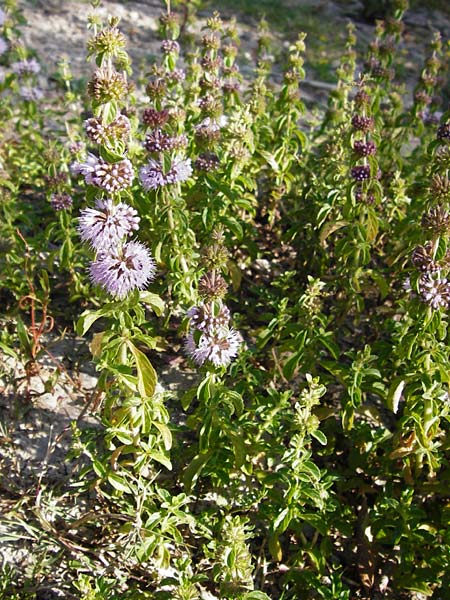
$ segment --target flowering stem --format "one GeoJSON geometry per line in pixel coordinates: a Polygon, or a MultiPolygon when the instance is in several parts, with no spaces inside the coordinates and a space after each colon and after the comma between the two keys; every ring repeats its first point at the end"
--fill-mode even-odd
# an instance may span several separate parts
{"type": "Polygon", "coordinates": [[[175,254],[179,255],[180,265],[184,273],[188,273],[189,269],[184,256],[181,251],[180,244],[177,232],[172,203],[172,198],[170,193],[166,193],[166,190],[162,189],[163,199],[167,209],[168,224],[175,254]]]}

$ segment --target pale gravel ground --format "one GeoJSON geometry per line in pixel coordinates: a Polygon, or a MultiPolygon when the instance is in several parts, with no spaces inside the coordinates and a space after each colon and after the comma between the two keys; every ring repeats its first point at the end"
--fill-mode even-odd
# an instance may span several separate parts
{"type": "MultiPolygon", "coordinates": [[[[23,30],[25,43],[39,52],[43,59],[44,64],[48,64],[50,69],[55,66],[64,58],[68,58],[75,76],[89,75],[91,67],[86,61],[86,44],[90,34],[87,28],[87,16],[93,11],[89,3],[77,1],[38,0],[34,2],[27,0],[20,0],[19,4],[29,24],[23,30]]],[[[163,3],[156,0],[149,0],[145,2],[117,2],[106,0],[96,12],[105,20],[111,15],[121,18],[120,26],[129,41],[130,52],[134,61],[148,60],[159,51],[159,42],[157,38],[158,18],[163,8],[163,3]]]]}
{"type": "MultiPolygon", "coordinates": [[[[86,61],[86,44],[90,34],[87,28],[87,17],[93,10],[88,0],[18,0],[29,24],[23,29],[25,43],[37,51],[48,74],[52,73],[63,58],[68,60],[75,78],[88,78],[92,70],[92,64],[86,61]]],[[[118,1],[104,0],[96,11],[104,20],[111,15],[120,17],[120,27],[128,41],[127,49],[132,59],[135,73],[145,72],[160,54],[160,41],[157,34],[159,16],[166,8],[163,0],[118,1]]],[[[421,6],[408,11],[405,18],[406,29],[405,36],[407,43],[404,48],[408,78],[410,79],[410,88],[414,85],[426,46],[437,28],[442,32],[444,40],[450,38],[450,10],[445,12],[430,9],[424,1],[421,6]]],[[[347,21],[361,13],[361,0],[273,0],[291,10],[302,9],[304,15],[319,20],[318,31],[323,22],[323,36],[339,36],[339,32],[343,32],[347,21]]],[[[241,44],[238,61],[244,76],[248,77],[251,72],[249,65],[256,46],[256,19],[246,15],[237,15],[237,23],[241,44]]],[[[311,105],[316,101],[322,104],[325,100],[331,85],[317,80],[317,75],[308,68],[308,53],[311,58],[311,38],[306,53],[306,79],[303,85],[304,100],[311,105]]],[[[196,29],[197,34],[205,21],[205,16],[215,8],[221,12],[225,19],[230,18],[235,13],[227,7],[227,1],[212,0],[207,11],[202,11],[196,29]]],[[[374,27],[357,18],[356,32],[363,47],[372,39],[374,27]]],[[[279,50],[285,43],[278,32],[275,36],[275,47],[279,50]]],[[[276,65],[274,75],[275,81],[281,77],[280,67],[276,65]]],[[[299,32],[292,30],[289,34],[291,39],[299,32]]],[[[46,87],[43,77],[41,83],[46,87]]]]}

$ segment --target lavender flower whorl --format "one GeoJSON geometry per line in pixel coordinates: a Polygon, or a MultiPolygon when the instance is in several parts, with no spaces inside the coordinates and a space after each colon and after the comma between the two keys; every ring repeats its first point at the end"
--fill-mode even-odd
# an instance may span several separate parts
{"type": "Polygon", "coordinates": [[[135,289],[143,289],[154,277],[156,269],[154,261],[148,249],[141,242],[132,241],[125,244],[120,248],[99,254],[96,260],[91,264],[90,271],[90,275],[93,283],[102,287],[110,294],[120,299],[125,298],[129,293],[135,289]]]}

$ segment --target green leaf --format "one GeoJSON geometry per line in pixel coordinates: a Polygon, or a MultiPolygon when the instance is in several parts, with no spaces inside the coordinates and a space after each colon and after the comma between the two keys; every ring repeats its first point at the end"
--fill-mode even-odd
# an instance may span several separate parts
{"type": "Polygon", "coordinates": [[[50,285],[48,273],[45,269],[40,272],[39,280],[41,287],[44,292],[49,293],[50,291],[50,285]]]}
{"type": "Polygon", "coordinates": [[[291,509],[287,507],[282,510],[278,516],[274,521],[272,527],[273,531],[279,533],[283,533],[287,528],[292,518],[291,509]]]}
{"type": "Polygon", "coordinates": [[[152,365],[146,355],[132,344],[129,341],[128,346],[135,358],[138,377],[138,389],[141,396],[151,398],[154,394],[157,381],[157,375],[152,365]]]}
{"type": "Polygon", "coordinates": [[[409,590],[410,591],[420,593],[427,596],[432,596],[434,592],[430,588],[428,583],[424,582],[418,582],[407,585],[405,585],[405,589],[409,590]]]}
{"type": "Polygon", "coordinates": [[[168,452],[171,448],[172,444],[172,435],[169,428],[164,423],[158,422],[154,422],[155,427],[158,429],[161,434],[165,448],[168,452]]]}
{"type": "Polygon", "coordinates": [[[22,348],[28,357],[32,357],[32,345],[31,338],[28,333],[27,329],[23,321],[19,315],[16,319],[17,327],[17,334],[22,348]]]}
{"type": "MultiPolygon", "coordinates": [[[[203,419],[202,426],[200,430],[199,448],[201,453],[208,451],[210,444],[210,438],[213,431],[213,416],[211,413],[207,413],[203,419]]],[[[217,427],[214,432],[217,438],[217,427]]]]}
{"type": "Polygon", "coordinates": [[[397,377],[392,383],[389,390],[387,398],[387,404],[390,409],[396,414],[398,410],[399,403],[406,383],[404,379],[397,377]]]}
{"type": "Polygon", "coordinates": [[[95,333],[92,338],[92,340],[89,346],[91,352],[94,359],[96,359],[100,358],[101,352],[102,342],[105,335],[105,332],[98,332],[100,333],[95,333]]]}
{"type": "Polygon", "coordinates": [[[340,349],[338,345],[331,339],[332,335],[331,332],[327,332],[316,339],[321,343],[329,352],[334,359],[338,361],[340,354],[340,349]]]}
{"type": "Polygon", "coordinates": [[[238,469],[242,467],[245,462],[246,456],[246,449],[243,436],[231,431],[226,431],[231,440],[233,445],[235,460],[235,464],[238,469]]]}
{"type": "Polygon", "coordinates": [[[324,433],[319,430],[315,430],[310,432],[310,435],[316,439],[321,445],[326,446],[327,444],[327,439],[324,433]]]}
{"type": "Polygon", "coordinates": [[[109,433],[117,437],[122,444],[129,445],[133,444],[133,440],[134,440],[132,433],[131,433],[127,430],[115,428],[117,429],[111,429],[110,428],[109,433]]]}
{"type": "Polygon", "coordinates": [[[148,560],[154,553],[157,547],[159,542],[159,538],[155,536],[152,536],[143,540],[140,544],[135,547],[134,551],[138,560],[140,563],[148,560]]]}
{"type": "Polygon", "coordinates": [[[246,593],[243,597],[242,595],[242,600],[271,600],[269,596],[263,592],[256,590],[257,591],[253,591],[246,593]]]}
{"type": "Polygon", "coordinates": [[[297,128],[293,130],[293,135],[297,137],[301,145],[302,149],[303,149],[307,148],[308,144],[308,139],[304,132],[302,131],[298,128],[297,128]]]}
{"type": "Polygon", "coordinates": [[[150,306],[157,316],[161,316],[164,313],[165,307],[164,301],[156,294],[146,291],[142,291],[139,295],[141,302],[150,306]]]}
{"type": "Polygon", "coordinates": [[[18,360],[18,354],[12,349],[2,342],[0,342],[0,348],[3,352],[11,357],[16,360],[18,360]]]}
{"type": "Polygon", "coordinates": [[[316,529],[325,537],[328,533],[328,527],[323,515],[311,513],[303,513],[300,518],[316,529]]]}
{"type": "Polygon", "coordinates": [[[378,233],[379,227],[379,220],[377,215],[373,209],[368,208],[367,214],[366,229],[366,237],[367,241],[372,242],[374,241],[378,233]]]}
{"type": "Polygon", "coordinates": [[[109,149],[104,146],[103,145],[100,149],[100,155],[106,162],[114,164],[123,160],[126,158],[122,153],[117,153],[109,149]]]}
{"type": "Polygon", "coordinates": [[[238,240],[242,240],[243,236],[243,230],[242,226],[234,217],[226,216],[221,216],[221,222],[235,235],[238,240]]]}
{"type": "Polygon", "coordinates": [[[200,402],[206,402],[210,399],[211,395],[211,379],[208,373],[203,380],[199,385],[197,389],[197,397],[200,402]]]}
{"type": "Polygon", "coordinates": [[[279,535],[274,534],[269,537],[268,547],[273,559],[278,562],[281,562],[283,556],[282,549],[279,539],[279,535]]]}
{"type": "Polygon", "coordinates": [[[274,172],[278,173],[280,171],[280,167],[274,156],[268,152],[263,150],[260,150],[260,154],[272,168],[274,172]]]}
{"type": "Polygon", "coordinates": [[[192,486],[195,482],[199,476],[202,470],[205,465],[209,460],[212,454],[213,450],[208,450],[207,452],[200,454],[196,455],[186,469],[183,476],[183,483],[187,493],[190,493],[192,486]]]}
{"type": "Polygon", "coordinates": [[[76,325],[76,330],[79,336],[84,336],[91,327],[95,321],[104,316],[110,311],[104,308],[96,311],[85,311],[80,317],[76,325]]]}
{"type": "Polygon", "coordinates": [[[289,380],[291,379],[296,370],[296,369],[303,357],[304,353],[303,348],[292,355],[285,363],[283,367],[283,374],[286,379],[289,380]]]}
{"type": "Polygon", "coordinates": [[[314,479],[319,480],[320,480],[321,476],[320,470],[313,462],[308,460],[303,463],[302,467],[304,472],[310,474],[314,479]]]}
{"type": "Polygon", "coordinates": [[[370,275],[371,277],[377,285],[379,289],[381,298],[381,300],[383,300],[388,296],[390,289],[388,281],[379,273],[375,272],[371,272],[370,275]]]}
{"type": "Polygon", "coordinates": [[[446,256],[447,252],[447,243],[443,236],[439,237],[437,241],[438,241],[437,246],[436,243],[434,245],[436,248],[434,259],[434,260],[438,261],[443,259],[446,256]]]}
{"type": "Polygon", "coordinates": [[[354,418],[354,408],[349,402],[344,408],[341,416],[343,429],[347,432],[351,430],[353,426],[354,418]]]}
{"type": "Polygon", "coordinates": [[[98,460],[93,460],[92,466],[94,471],[99,478],[103,479],[106,475],[106,470],[102,463],[98,460]]]}
{"type": "Polygon", "coordinates": [[[340,229],[348,225],[348,221],[342,220],[332,221],[325,224],[322,228],[319,239],[322,246],[325,245],[325,241],[331,234],[340,229]]]}
{"type": "Polygon", "coordinates": [[[181,404],[184,411],[186,411],[189,407],[192,402],[192,401],[196,396],[196,389],[197,388],[193,387],[186,392],[185,392],[181,398],[181,404]]]}
{"type": "Polygon", "coordinates": [[[228,265],[229,273],[230,275],[233,288],[234,291],[237,291],[240,287],[242,279],[242,270],[237,266],[235,262],[231,261],[230,261],[228,265]]]}
{"type": "Polygon", "coordinates": [[[162,453],[158,452],[153,452],[153,451],[148,454],[150,458],[160,463],[164,466],[169,470],[172,470],[172,464],[169,458],[162,453]]]}
{"type": "Polygon", "coordinates": [[[241,394],[233,390],[226,390],[225,396],[228,399],[233,403],[234,409],[236,412],[237,416],[241,416],[244,410],[244,404],[243,399],[241,394]]]}
{"type": "Polygon", "coordinates": [[[109,473],[107,478],[109,482],[115,489],[124,493],[132,493],[132,491],[124,479],[124,478],[117,474],[117,473],[113,472],[109,473]]]}

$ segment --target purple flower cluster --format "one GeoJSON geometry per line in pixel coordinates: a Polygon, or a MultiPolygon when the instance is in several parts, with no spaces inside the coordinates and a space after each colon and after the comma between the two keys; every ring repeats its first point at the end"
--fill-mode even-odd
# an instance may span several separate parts
{"type": "Polygon", "coordinates": [[[433,253],[433,247],[431,243],[427,243],[425,246],[419,245],[414,249],[411,256],[411,260],[413,264],[419,271],[426,272],[434,272],[439,270],[439,264],[434,260],[433,253]]]}
{"type": "MultiPolygon", "coordinates": [[[[34,58],[30,59],[25,59],[12,63],[11,66],[12,71],[16,74],[21,81],[22,84],[19,88],[19,93],[20,97],[29,102],[33,102],[41,100],[45,94],[40,88],[35,85],[35,76],[40,72],[41,68],[39,62],[34,58]]],[[[4,40],[0,37],[0,45],[4,40]]],[[[0,49],[0,54],[2,53],[0,49]]]]}
{"type": "Polygon", "coordinates": [[[95,204],[96,208],[87,208],[82,211],[79,220],[79,230],[81,238],[86,242],[90,243],[92,247],[98,251],[103,251],[116,246],[125,238],[130,235],[139,228],[139,218],[136,210],[126,204],[121,202],[115,205],[112,199],[98,199],[95,204]]]}
{"type": "Polygon", "coordinates": [[[44,95],[43,91],[37,87],[21,86],[19,90],[19,94],[24,100],[29,101],[34,101],[41,100],[44,95]]]}
{"type": "Polygon", "coordinates": [[[201,136],[206,137],[213,134],[219,133],[221,129],[227,125],[228,121],[227,117],[225,115],[221,115],[216,119],[209,117],[205,117],[200,123],[195,126],[195,130],[197,134],[201,136]]]}
{"type": "Polygon", "coordinates": [[[169,118],[170,114],[166,109],[159,111],[153,108],[148,108],[144,110],[142,119],[145,124],[153,128],[158,128],[164,126],[167,122],[169,118]]]}
{"type": "Polygon", "coordinates": [[[96,118],[87,119],[84,123],[86,134],[94,143],[103,144],[109,140],[117,140],[126,141],[129,137],[131,129],[130,121],[125,115],[119,114],[112,122],[107,125],[103,124],[100,119],[96,118]]]}
{"type": "Polygon", "coordinates": [[[355,199],[359,202],[365,203],[367,205],[372,205],[375,201],[375,197],[373,193],[369,192],[365,192],[361,189],[356,189],[355,194],[355,199]]]}
{"type": "Polygon", "coordinates": [[[85,162],[81,163],[73,163],[71,167],[72,174],[80,174],[84,176],[85,182],[89,185],[93,185],[102,189],[109,193],[115,193],[123,190],[131,186],[134,177],[134,173],[131,162],[127,159],[114,163],[108,163],[101,158],[89,153],[85,162]]]}
{"type": "Polygon", "coordinates": [[[445,308],[445,309],[449,308],[450,302],[450,284],[446,278],[441,278],[439,271],[435,274],[428,273],[420,277],[419,287],[420,295],[423,301],[434,309],[445,308]]]}
{"type": "Polygon", "coordinates": [[[218,169],[220,165],[220,160],[218,156],[214,153],[203,153],[199,155],[194,164],[195,168],[200,171],[209,172],[214,171],[218,169]]]}
{"type": "Polygon", "coordinates": [[[426,108],[418,112],[417,116],[421,119],[424,124],[429,125],[438,125],[440,121],[442,116],[442,112],[438,111],[434,113],[429,110],[426,108]]]}
{"type": "Polygon", "coordinates": [[[11,64],[11,67],[14,73],[15,73],[19,76],[23,76],[36,74],[40,72],[40,66],[36,59],[32,58],[33,59],[24,59],[11,64]]]}
{"type": "Polygon", "coordinates": [[[157,110],[153,108],[148,108],[144,110],[143,119],[144,123],[150,127],[151,131],[146,136],[143,146],[149,153],[158,154],[158,158],[150,158],[146,164],[139,169],[139,178],[143,187],[147,191],[154,191],[166,186],[186,181],[193,173],[192,164],[190,158],[182,158],[180,154],[188,144],[188,139],[184,134],[178,135],[164,129],[169,121],[174,122],[185,120],[184,110],[157,110]],[[162,156],[165,152],[171,153],[168,161],[166,156],[162,156]]]}
{"type": "Polygon", "coordinates": [[[363,89],[360,89],[355,95],[354,100],[355,106],[359,108],[365,106],[367,106],[370,102],[370,97],[368,93],[363,89]]]}
{"type": "Polygon", "coordinates": [[[52,194],[50,199],[50,203],[52,207],[55,211],[59,211],[68,209],[72,206],[73,202],[72,197],[65,193],[60,193],[56,194],[52,194]]]}
{"type": "Polygon", "coordinates": [[[139,175],[140,181],[146,191],[152,190],[156,190],[164,186],[185,181],[192,175],[192,167],[190,159],[181,159],[173,161],[171,168],[166,172],[164,172],[162,162],[150,159],[147,165],[140,168],[139,175]]]}
{"type": "Polygon", "coordinates": [[[432,103],[432,97],[423,90],[419,90],[414,94],[414,98],[416,102],[422,105],[428,105],[432,103]]]}
{"type": "Polygon", "coordinates": [[[198,305],[188,310],[187,315],[190,319],[190,327],[205,332],[214,329],[227,327],[231,316],[228,307],[222,304],[218,308],[211,303],[198,305]]]}
{"type": "Polygon", "coordinates": [[[180,52],[180,47],[177,41],[167,39],[162,41],[161,45],[161,49],[164,54],[168,54],[172,53],[179,54],[180,52]]]}
{"type": "Polygon", "coordinates": [[[442,124],[438,129],[437,132],[437,138],[441,140],[448,139],[450,139],[450,122],[442,124]]]}
{"type": "Polygon", "coordinates": [[[138,241],[127,241],[128,237],[138,230],[140,219],[135,209],[122,202],[114,203],[112,199],[96,199],[95,208],[87,208],[81,211],[78,228],[81,238],[90,244],[97,254],[90,267],[90,275],[93,282],[102,287],[109,293],[117,298],[122,299],[135,289],[143,289],[149,281],[153,279],[155,272],[155,264],[147,247],[138,241]]]}
{"type": "Polygon", "coordinates": [[[355,114],[351,120],[352,125],[355,130],[360,131],[366,133],[370,131],[374,128],[374,121],[373,117],[371,117],[355,114]]]}
{"type": "Polygon", "coordinates": [[[220,302],[212,302],[193,307],[186,313],[190,320],[190,328],[185,343],[185,350],[195,363],[200,366],[208,362],[218,367],[228,365],[236,356],[242,343],[242,335],[229,327],[230,313],[228,308],[220,302]]]}
{"type": "Polygon", "coordinates": [[[378,178],[382,176],[373,170],[368,162],[367,158],[375,155],[377,151],[377,145],[370,138],[369,132],[374,128],[375,123],[374,118],[368,115],[370,98],[366,92],[361,89],[355,97],[354,102],[356,110],[351,119],[351,124],[354,130],[356,130],[355,136],[360,139],[354,139],[352,147],[353,151],[357,159],[363,159],[363,164],[358,164],[353,166],[350,171],[350,176],[357,184],[355,192],[355,198],[361,197],[368,204],[372,203],[374,198],[370,191],[370,184],[364,183],[369,182],[371,178],[378,178]]]}
{"type": "Polygon", "coordinates": [[[9,46],[6,40],[2,37],[0,37],[0,55],[4,54],[4,53],[8,50],[9,46]]]}
{"type": "Polygon", "coordinates": [[[171,71],[168,71],[166,75],[166,79],[169,83],[174,84],[180,83],[184,81],[186,78],[186,74],[184,70],[179,68],[176,68],[171,71]]]}
{"type": "Polygon", "coordinates": [[[375,143],[369,140],[370,141],[365,142],[361,140],[355,140],[353,147],[354,151],[358,156],[365,157],[372,155],[376,153],[377,148],[375,143]]]}
{"type": "Polygon", "coordinates": [[[83,152],[85,148],[85,146],[84,142],[80,141],[74,141],[70,142],[68,147],[71,154],[77,154],[83,152]]]}
{"type": "Polygon", "coordinates": [[[143,289],[154,277],[156,269],[154,261],[151,256],[149,251],[145,245],[136,241],[130,241],[115,249],[110,248],[108,252],[102,252],[98,254],[96,260],[91,264],[90,271],[91,278],[94,283],[104,288],[112,295],[120,299],[124,298],[134,289],[143,289]]]}
{"type": "Polygon", "coordinates": [[[368,165],[356,165],[358,166],[354,166],[351,170],[351,177],[357,181],[362,181],[370,179],[370,166],[368,165]]]}
{"type": "MultiPolygon", "coordinates": [[[[97,54],[97,68],[88,84],[88,93],[91,97],[94,115],[84,121],[85,132],[90,141],[100,146],[99,152],[91,153],[71,165],[71,174],[83,176],[85,183],[100,190],[94,205],[81,210],[78,221],[78,231],[81,238],[96,253],[89,269],[91,281],[119,300],[126,298],[132,292],[143,289],[154,278],[156,269],[155,262],[147,246],[133,237],[139,229],[140,218],[136,209],[121,200],[122,192],[131,187],[135,174],[132,163],[126,156],[126,148],[130,140],[131,124],[122,102],[130,89],[126,76],[112,69],[111,59],[107,65],[103,59],[117,55],[125,67],[127,63],[127,54],[121,50],[125,43],[124,36],[112,26],[95,35],[89,43],[90,54],[97,54]],[[115,103],[115,112],[110,113],[111,102],[115,103]]],[[[77,153],[79,147],[73,147],[77,153]]]]}
{"type": "Polygon", "coordinates": [[[161,129],[156,129],[147,135],[143,145],[148,152],[158,152],[169,151],[175,149],[179,149],[186,146],[188,142],[186,135],[174,136],[164,133],[161,129]]]}

